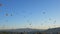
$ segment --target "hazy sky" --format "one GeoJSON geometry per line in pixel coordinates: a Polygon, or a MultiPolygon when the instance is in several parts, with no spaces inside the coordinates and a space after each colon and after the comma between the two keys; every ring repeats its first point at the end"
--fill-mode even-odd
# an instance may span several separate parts
{"type": "Polygon", "coordinates": [[[0,0],[0,4],[2,4],[2,6],[0,6],[0,29],[4,28],[2,29],[11,28],[35,28],[42,29],[40,28],[44,29],[42,28],[47,28],[51,27],[49,28],[55,27],[59,27],[60,25],[60,0],[0,0]],[[12,17],[11,15],[12,13],[12,17]]]}

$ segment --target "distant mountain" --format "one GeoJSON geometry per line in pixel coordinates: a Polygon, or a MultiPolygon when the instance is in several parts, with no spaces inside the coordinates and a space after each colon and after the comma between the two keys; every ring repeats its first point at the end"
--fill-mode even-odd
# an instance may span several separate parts
{"type": "Polygon", "coordinates": [[[40,29],[36,29],[26,28],[16,29],[4,30],[0,30],[1,33],[2,31],[5,32],[3,31],[8,32],[29,32],[27,33],[32,34],[38,32],[43,33],[44,32],[48,34],[51,34],[51,32],[54,34],[58,34],[56,33],[60,32],[60,27],[56,28],[51,28],[46,30],[40,29]]]}
{"type": "Polygon", "coordinates": [[[48,33],[46,34],[52,34],[50,33],[54,34],[58,34],[56,33],[60,32],[60,27],[56,28],[53,28],[43,31],[44,32],[48,33]]]}
{"type": "Polygon", "coordinates": [[[60,31],[60,27],[56,28],[52,28],[45,31],[52,32],[56,32],[60,31]]]}
{"type": "Polygon", "coordinates": [[[45,31],[42,29],[36,29],[26,28],[23,28],[19,29],[14,29],[4,30],[0,30],[0,31],[11,32],[32,32],[41,31],[45,31]]]}

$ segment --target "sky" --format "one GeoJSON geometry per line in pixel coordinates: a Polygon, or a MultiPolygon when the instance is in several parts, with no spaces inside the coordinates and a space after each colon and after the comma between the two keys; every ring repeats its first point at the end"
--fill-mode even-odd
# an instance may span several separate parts
{"type": "Polygon", "coordinates": [[[19,28],[29,28],[42,29],[52,28],[56,27],[60,27],[60,20],[59,22],[60,18],[59,19],[60,15],[60,0],[0,0],[0,4],[2,4],[2,6],[0,6],[0,29],[12,29],[16,28],[14,29],[19,28]]]}

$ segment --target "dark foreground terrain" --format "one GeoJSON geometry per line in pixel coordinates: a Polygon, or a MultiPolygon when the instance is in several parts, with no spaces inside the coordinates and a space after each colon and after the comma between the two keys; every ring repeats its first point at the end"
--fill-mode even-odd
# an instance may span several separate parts
{"type": "Polygon", "coordinates": [[[16,29],[4,30],[0,30],[0,34],[60,34],[60,28],[54,28],[46,30],[34,29],[25,28],[21,29],[16,29]]]}

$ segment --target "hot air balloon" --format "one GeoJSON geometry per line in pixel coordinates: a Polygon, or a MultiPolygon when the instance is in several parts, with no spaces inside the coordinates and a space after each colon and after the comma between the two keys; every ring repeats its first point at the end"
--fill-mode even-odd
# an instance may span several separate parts
{"type": "Polygon", "coordinates": [[[12,13],[11,16],[13,16],[12,13]]]}
{"type": "Polygon", "coordinates": [[[56,19],[54,22],[55,25],[56,21],[56,19]]]}
{"type": "Polygon", "coordinates": [[[51,20],[51,18],[48,19],[51,20]]]}
{"type": "Polygon", "coordinates": [[[0,4],[1,7],[3,5],[1,4],[0,4]]]}
{"type": "Polygon", "coordinates": [[[56,21],[57,20],[53,21],[56,22],[56,21]]]}
{"type": "Polygon", "coordinates": [[[32,12],[29,14],[32,15],[32,12]]]}
{"type": "Polygon", "coordinates": [[[29,20],[26,21],[29,22],[29,20]]]}
{"type": "Polygon", "coordinates": [[[8,22],[8,20],[5,21],[8,22]]]}
{"type": "Polygon", "coordinates": [[[6,13],[6,16],[8,16],[8,13],[6,13]]]}
{"type": "Polygon", "coordinates": [[[26,18],[26,16],[23,17],[26,18]]]}
{"type": "Polygon", "coordinates": [[[31,25],[30,23],[29,25],[31,25]]]}
{"type": "Polygon", "coordinates": [[[44,15],[46,12],[43,12],[44,15]]]}

